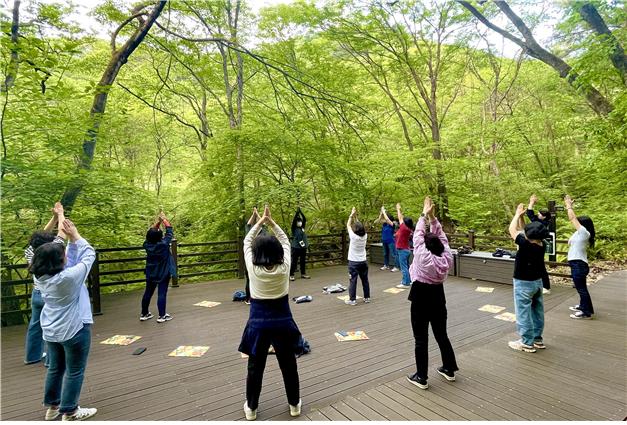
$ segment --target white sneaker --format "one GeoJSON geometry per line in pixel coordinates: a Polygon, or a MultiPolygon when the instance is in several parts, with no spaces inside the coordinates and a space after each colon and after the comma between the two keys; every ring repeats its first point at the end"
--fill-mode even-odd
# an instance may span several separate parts
{"type": "Polygon", "coordinates": [[[69,414],[63,414],[62,421],[80,421],[85,420],[93,416],[97,413],[97,408],[82,408],[79,406],[76,411],[72,414],[68,415],[69,414]]]}
{"type": "Polygon", "coordinates": [[[140,315],[140,321],[146,321],[154,317],[152,313],[149,312],[147,315],[140,315]]]}
{"type": "Polygon", "coordinates": [[[383,271],[387,270],[389,270],[391,269],[387,266],[384,266],[379,269],[383,271]]]}
{"type": "Polygon", "coordinates": [[[412,285],[406,285],[401,283],[401,284],[395,286],[398,288],[407,288],[411,286],[412,285]]]}
{"type": "Polygon", "coordinates": [[[370,303],[370,298],[364,298],[364,303],[370,303]]]}
{"type": "Polygon", "coordinates": [[[394,267],[391,269],[391,272],[398,272],[399,270],[398,268],[394,267]]]}
{"type": "Polygon", "coordinates": [[[508,343],[509,347],[515,350],[527,352],[534,353],[536,352],[536,348],[534,346],[530,346],[523,343],[521,339],[516,341],[511,341],[508,343]]]}
{"type": "Polygon", "coordinates": [[[293,417],[300,416],[301,412],[302,400],[299,400],[298,404],[295,406],[290,405],[290,415],[293,417]]]}
{"type": "Polygon", "coordinates": [[[245,401],[244,406],[244,411],[246,419],[246,420],[253,421],[251,420],[256,420],[257,414],[257,409],[253,410],[248,407],[247,402],[248,401],[245,401]]]}
{"type": "Polygon", "coordinates": [[[292,281],[296,280],[295,279],[295,277],[293,276],[289,276],[289,280],[292,281]]]}
{"type": "Polygon", "coordinates": [[[542,292],[544,295],[548,295],[551,294],[551,290],[549,289],[543,288],[542,292]]]}
{"type": "Polygon", "coordinates": [[[357,304],[356,300],[352,300],[349,299],[345,300],[345,304],[353,306],[357,305],[357,304]]]}
{"type": "Polygon", "coordinates": [[[60,415],[59,408],[54,409],[50,407],[46,410],[45,419],[46,421],[50,421],[54,420],[60,415]]]}
{"type": "Polygon", "coordinates": [[[156,321],[159,323],[161,323],[172,320],[173,318],[172,316],[166,313],[164,316],[160,316],[156,321]]]}

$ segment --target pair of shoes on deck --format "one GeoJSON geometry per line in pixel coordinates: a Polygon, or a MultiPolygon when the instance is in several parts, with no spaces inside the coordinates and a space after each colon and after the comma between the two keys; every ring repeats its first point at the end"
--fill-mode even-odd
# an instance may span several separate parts
{"type": "MultiPolygon", "coordinates": [[[[244,406],[244,411],[246,419],[250,421],[256,420],[257,414],[257,409],[250,409],[248,406],[247,401],[245,401],[244,406]]],[[[290,411],[290,416],[295,417],[300,416],[302,404],[302,400],[299,400],[298,404],[294,406],[289,405],[290,411]]]]}
{"type": "MultiPolygon", "coordinates": [[[[97,408],[82,408],[78,406],[75,412],[71,414],[64,413],[62,417],[62,421],[80,421],[85,420],[93,416],[97,413],[97,408]]],[[[47,410],[45,417],[45,420],[48,421],[56,420],[60,414],[58,407],[56,410],[50,407],[47,410]]]]}
{"type": "Polygon", "coordinates": [[[574,314],[570,314],[570,318],[577,319],[590,320],[592,319],[592,315],[587,315],[581,311],[580,306],[581,305],[577,305],[573,306],[570,306],[569,309],[570,310],[574,312],[574,314]]]}
{"type": "MultiPolygon", "coordinates": [[[[429,386],[426,378],[417,377],[419,376],[416,372],[415,374],[407,376],[407,380],[414,385],[421,389],[427,390],[429,386]]],[[[443,367],[436,368],[436,370],[439,374],[447,380],[447,381],[452,382],[456,380],[454,372],[448,370],[443,367]]]]}
{"type": "MultiPolygon", "coordinates": [[[[174,318],[169,314],[167,313],[163,316],[158,317],[156,321],[159,323],[164,323],[164,322],[172,320],[174,318]]],[[[140,321],[146,321],[153,318],[154,316],[153,314],[149,312],[148,314],[144,315],[140,315],[140,321]]]]}

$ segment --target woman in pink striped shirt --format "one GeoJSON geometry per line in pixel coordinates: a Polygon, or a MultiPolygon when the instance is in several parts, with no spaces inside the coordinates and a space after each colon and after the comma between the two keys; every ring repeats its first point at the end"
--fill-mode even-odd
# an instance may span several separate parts
{"type": "Polygon", "coordinates": [[[436,371],[448,381],[455,381],[454,372],[458,370],[454,352],[446,331],[447,311],[443,283],[453,262],[453,257],[445,234],[434,213],[435,206],[428,195],[424,201],[423,211],[416,227],[413,238],[414,246],[414,257],[410,269],[410,273],[412,284],[408,298],[411,302],[411,322],[415,340],[416,373],[407,377],[408,381],[422,389],[427,389],[428,346],[428,327],[430,323],[441,352],[443,366],[436,371]],[[430,232],[426,232],[426,217],[430,218],[430,232]]]}

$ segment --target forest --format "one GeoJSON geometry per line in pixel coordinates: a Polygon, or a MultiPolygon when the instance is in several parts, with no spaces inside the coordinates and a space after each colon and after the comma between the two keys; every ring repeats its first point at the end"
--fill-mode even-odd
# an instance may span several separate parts
{"type": "MultiPolygon", "coordinates": [[[[596,259],[625,258],[627,216],[623,209],[627,183],[627,5],[620,1],[480,1],[346,0],[266,2],[235,0],[101,1],[78,4],[37,0],[6,0],[2,12],[1,151],[2,263],[19,263],[31,232],[46,225],[54,202],[61,199],[69,216],[94,247],[141,246],[146,230],[161,209],[171,218],[177,239],[192,242],[228,240],[240,236],[252,207],[269,203],[279,224],[288,228],[298,205],[307,214],[309,234],[341,230],[353,205],[370,232],[381,231],[376,219],[383,204],[390,212],[399,201],[406,215],[419,216],[424,196],[430,193],[446,229],[504,236],[517,204],[536,194],[542,207],[551,199],[562,205],[566,193],[574,199],[577,213],[593,217],[597,230],[596,259]],[[97,22],[98,31],[91,30],[86,22],[97,22]]],[[[558,237],[567,238],[571,230],[564,212],[558,216],[558,237]]]]}

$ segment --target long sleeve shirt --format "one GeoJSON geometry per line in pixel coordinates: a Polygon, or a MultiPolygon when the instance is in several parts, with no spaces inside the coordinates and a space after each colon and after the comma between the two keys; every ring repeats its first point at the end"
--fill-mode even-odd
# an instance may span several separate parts
{"type": "Polygon", "coordinates": [[[296,213],[293,219],[291,228],[292,236],[291,247],[296,249],[307,248],[308,246],[308,240],[305,231],[306,222],[306,218],[303,213],[299,209],[296,213]],[[302,224],[299,228],[297,225],[298,220],[302,222],[302,224]]]}
{"type": "Polygon", "coordinates": [[[258,235],[262,226],[258,223],[253,226],[244,239],[243,243],[244,257],[250,280],[250,291],[252,299],[278,299],[288,294],[289,284],[289,274],[291,262],[291,255],[290,242],[287,236],[281,228],[276,224],[272,229],[283,249],[284,259],[284,263],[276,265],[269,269],[264,266],[258,266],[253,264],[252,242],[258,235]]]}
{"type": "Polygon", "coordinates": [[[145,274],[147,279],[153,281],[160,281],[171,275],[175,275],[176,272],[173,259],[170,252],[170,244],[173,238],[173,229],[169,222],[164,222],[166,231],[162,240],[156,243],[150,243],[146,240],[143,245],[147,255],[146,260],[145,274]]]}
{"type": "Polygon", "coordinates": [[[440,240],[444,246],[444,250],[441,256],[434,255],[426,248],[424,237],[426,230],[426,217],[421,217],[417,224],[413,239],[414,247],[414,257],[409,271],[412,282],[417,281],[430,284],[441,284],[446,278],[449,270],[453,263],[453,256],[446,237],[442,229],[441,225],[437,219],[430,223],[431,230],[440,240]]]}
{"type": "Polygon", "coordinates": [[[42,310],[40,321],[44,340],[52,342],[63,342],[72,338],[82,329],[83,325],[93,323],[89,294],[85,284],[90,270],[96,258],[95,250],[85,239],[81,238],[75,242],[69,242],[66,255],[67,259],[66,266],[64,270],[52,276],[46,275],[35,278],[39,287],[45,304],[42,310]]]}

